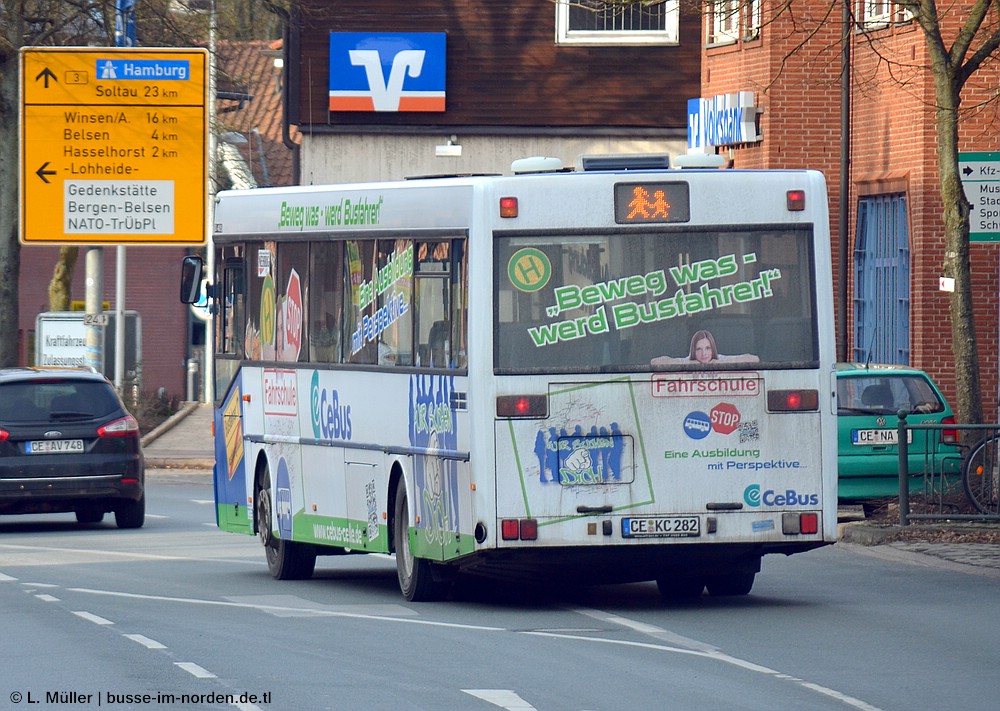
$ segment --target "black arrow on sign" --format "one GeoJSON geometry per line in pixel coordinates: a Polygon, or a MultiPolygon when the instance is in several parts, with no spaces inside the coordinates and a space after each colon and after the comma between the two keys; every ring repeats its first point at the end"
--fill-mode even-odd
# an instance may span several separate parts
{"type": "Polygon", "coordinates": [[[45,170],[49,164],[48,160],[47,162],[40,167],[36,173],[45,183],[51,183],[46,176],[49,175],[55,175],[57,171],[51,170],[45,170]]]}
{"type": "Polygon", "coordinates": [[[970,166],[966,166],[963,170],[963,174],[967,176],[973,172],[973,171],[970,166]]]}
{"type": "Polygon", "coordinates": [[[36,77],[36,81],[41,78],[45,79],[44,80],[44,87],[48,89],[50,77],[53,82],[57,82],[57,78],[55,74],[50,70],[46,66],[36,77]]]}

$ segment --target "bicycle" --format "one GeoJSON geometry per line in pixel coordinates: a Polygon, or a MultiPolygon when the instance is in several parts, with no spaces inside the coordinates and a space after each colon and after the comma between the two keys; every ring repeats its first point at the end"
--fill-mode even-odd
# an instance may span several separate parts
{"type": "Polygon", "coordinates": [[[1000,514],[1000,432],[981,440],[969,452],[962,466],[962,482],[967,498],[981,514],[1000,514]]]}

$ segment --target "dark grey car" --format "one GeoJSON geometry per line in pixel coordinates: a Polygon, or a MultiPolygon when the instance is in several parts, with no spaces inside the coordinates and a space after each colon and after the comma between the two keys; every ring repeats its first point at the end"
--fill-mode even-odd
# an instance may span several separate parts
{"type": "Polygon", "coordinates": [[[137,528],[143,526],[145,513],[144,482],[144,463],[138,423],[125,407],[112,385],[103,375],[83,369],[13,368],[0,370],[0,514],[75,512],[80,523],[99,523],[107,512],[113,512],[119,528],[137,528]]]}

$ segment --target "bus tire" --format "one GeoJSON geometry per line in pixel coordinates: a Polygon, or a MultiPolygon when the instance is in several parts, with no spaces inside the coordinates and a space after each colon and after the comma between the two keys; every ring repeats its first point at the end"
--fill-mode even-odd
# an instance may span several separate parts
{"type": "Polygon", "coordinates": [[[255,513],[259,536],[264,549],[269,571],[274,578],[280,580],[296,580],[312,578],[316,560],[316,551],[313,545],[276,538],[271,527],[272,513],[272,503],[269,470],[265,463],[258,481],[255,502],[255,513]]]}
{"type": "Polygon", "coordinates": [[[416,602],[439,600],[446,596],[450,587],[447,581],[436,578],[433,564],[431,561],[414,556],[410,545],[409,532],[409,516],[405,480],[400,476],[397,486],[393,532],[395,554],[398,580],[401,592],[406,600],[416,602]]]}
{"type": "Polygon", "coordinates": [[[662,599],[669,602],[696,600],[701,597],[705,587],[704,579],[698,577],[668,576],[657,577],[657,586],[662,599]]]}
{"type": "Polygon", "coordinates": [[[753,586],[755,578],[755,573],[751,571],[737,571],[724,574],[711,576],[707,579],[706,586],[710,596],[736,596],[749,594],[753,586]]]}

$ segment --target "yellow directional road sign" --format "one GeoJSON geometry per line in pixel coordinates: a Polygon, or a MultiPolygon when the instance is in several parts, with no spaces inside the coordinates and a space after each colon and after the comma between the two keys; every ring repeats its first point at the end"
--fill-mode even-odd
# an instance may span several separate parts
{"type": "Polygon", "coordinates": [[[205,49],[83,48],[28,47],[21,50],[21,129],[20,222],[22,243],[200,245],[206,242],[208,131],[207,100],[208,88],[208,55],[205,49]]]}

